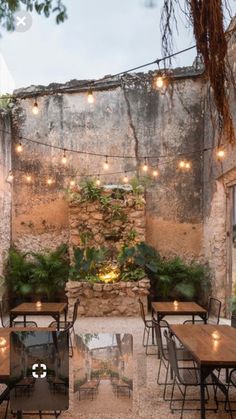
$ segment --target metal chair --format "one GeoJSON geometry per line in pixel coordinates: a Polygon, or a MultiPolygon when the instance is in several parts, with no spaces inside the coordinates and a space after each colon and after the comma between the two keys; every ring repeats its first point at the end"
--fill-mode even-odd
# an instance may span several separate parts
{"type": "Polygon", "coordinates": [[[141,318],[142,318],[144,325],[143,337],[142,342],[143,347],[147,348],[146,349],[146,355],[156,355],[156,353],[148,353],[148,347],[152,346],[156,346],[156,344],[152,343],[151,345],[147,344],[149,343],[150,330],[152,333],[152,340],[154,337],[154,327],[152,321],[153,320],[148,320],[146,319],[144,307],[142,302],[140,298],[139,297],[138,302],[139,302],[141,318]],[[146,341],[145,343],[145,339],[146,337],[146,341]]]}
{"type": "MultiPolygon", "coordinates": [[[[207,324],[210,324],[215,325],[219,324],[221,308],[221,301],[215,298],[211,297],[210,297],[208,301],[207,316],[207,324]]],[[[194,320],[194,323],[204,323],[204,321],[202,320],[194,320]]],[[[191,323],[193,323],[193,320],[188,320],[184,321],[184,324],[191,323]]]]}
{"type": "MultiPolygon", "coordinates": [[[[75,334],[74,325],[76,321],[77,317],[78,307],[80,303],[80,301],[81,300],[77,299],[74,304],[72,320],[70,321],[60,321],[60,330],[69,330],[69,339],[70,349],[71,351],[70,356],[73,357],[73,350],[72,333],[75,334]]],[[[58,322],[54,321],[49,324],[49,327],[57,327],[57,323],[58,322]]]]}
{"type": "MultiPolygon", "coordinates": [[[[155,332],[156,339],[160,357],[159,355],[160,360],[158,369],[157,378],[157,384],[164,385],[163,396],[164,400],[170,401],[170,399],[166,398],[166,387],[173,384],[173,374],[169,367],[169,356],[167,348],[163,343],[163,339],[162,335],[166,329],[169,333],[169,324],[164,319],[159,323],[153,319],[153,325],[155,332]],[[164,367],[165,371],[165,377],[164,382],[160,380],[161,372],[164,367]],[[170,371],[170,378],[168,382],[168,374],[170,371]]],[[[176,347],[177,360],[182,361],[186,361],[190,362],[191,361],[194,365],[194,360],[191,355],[189,351],[182,347],[176,347]]]]}
{"type": "MultiPolygon", "coordinates": [[[[185,409],[185,401],[195,401],[199,402],[199,399],[186,399],[187,388],[192,387],[200,387],[200,372],[199,368],[193,367],[179,367],[178,361],[176,344],[174,339],[165,330],[164,333],[167,343],[168,355],[171,369],[172,369],[174,377],[172,387],[170,403],[170,407],[172,414],[175,411],[180,411],[181,413],[180,419],[182,419],[184,410],[194,411],[199,410],[197,407],[185,409]],[[182,396],[183,397],[179,399],[173,398],[175,386],[176,384],[182,396]],[[183,402],[182,403],[180,408],[174,408],[172,403],[178,401],[183,402]],[[184,390],[181,388],[184,387],[184,390]]],[[[209,399],[209,395],[207,385],[211,385],[215,386],[215,383],[211,380],[208,379],[208,382],[206,386],[207,392],[207,400],[209,399]]],[[[212,409],[206,409],[216,412],[218,408],[218,402],[215,396],[216,407],[212,409]]]]}
{"type": "Polygon", "coordinates": [[[233,419],[233,412],[235,412],[236,410],[232,408],[232,404],[235,404],[236,402],[235,400],[230,400],[230,388],[232,387],[236,388],[236,369],[232,369],[229,375],[228,380],[227,390],[225,404],[225,411],[230,413],[231,418],[233,419]],[[228,405],[228,410],[227,407],[227,403],[228,405]]]}
{"type": "MultiPolygon", "coordinates": [[[[9,299],[7,298],[5,298],[0,301],[0,314],[1,326],[5,328],[11,327],[10,326],[9,305],[9,299]]],[[[25,321],[27,322],[21,321],[13,321],[13,327],[37,327],[37,323],[34,321],[25,321]]]]}

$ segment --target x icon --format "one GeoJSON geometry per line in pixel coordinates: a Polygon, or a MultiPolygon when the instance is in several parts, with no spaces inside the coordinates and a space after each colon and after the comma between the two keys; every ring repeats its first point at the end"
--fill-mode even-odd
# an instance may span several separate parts
{"type": "Polygon", "coordinates": [[[27,16],[23,16],[21,19],[19,16],[16,16],[17,21],[16,24],[17,26],[21,25],[25,27],[26,25],[26,21],[25,23],[26,17],[27,16]]]}

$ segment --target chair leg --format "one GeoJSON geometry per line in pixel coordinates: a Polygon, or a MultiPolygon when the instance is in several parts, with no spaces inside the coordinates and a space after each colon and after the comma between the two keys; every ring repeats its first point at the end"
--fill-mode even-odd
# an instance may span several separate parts
{"type": "Polygon", "coordinates": [[[70,357],[73,357],[73,342],[72,341],[71,334],[69,334],[69,351],[71,348],[71,352],[70,357]]]}
{"type": "Polygon", "coordinates": [[[146,346],[145,344],[146,348],[146,354],[148,354],[148,346],[150,331],[150,329],[148,329],[147,333],[146,346]]]}
{"type": "Polygon", "coordinates": [[[186,394],[187,387],[185,386],[184,386],[183,401],[182,402],[181,415],[180,419],[184,418],[183,417],[183,414],[185,402],[186,394]]]}
{"type": "Polygon", "coordinates": [[[143,336],[142,343],[143,347],[145,347],[145,342],[144,344],[145,340],[146,329],[144,326],[143,336]]]}
{"type": "Polygon", "coordinates": [[[8,410],[9,404],[9,397],[7,401],[7,406],[6,407],[4,419],[7,419],[8,410]]]}
{"type": "Polygon", "coordinates": [[[174,378],[172,386],[170,401],[170,407],[171,413],[174,413],[174,411],[172,407],[173,397],[174,393],[174,389],[176,380],[176,378],[174,378]]]}

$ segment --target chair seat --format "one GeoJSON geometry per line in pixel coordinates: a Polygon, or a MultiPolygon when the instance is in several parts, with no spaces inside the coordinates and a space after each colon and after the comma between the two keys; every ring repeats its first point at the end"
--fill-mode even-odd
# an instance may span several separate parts
{"type": "MultiPolygon", "coordinates": [[[[65,329],[71,325],[71,322],[69,321],[60,321],[60,329],[64,330],[65,329]]],[[[57,327],[57,323],[58,322],[54,321],[50,323],[49,326],[50,327],[54,327],[56,328],[57,327]]]]}
{"type": "MultiPolygon", "coordinates": [[[[37,323],[33,321],[26,321],[24,324],[24,321],[14,321],[13,323],[13,327],[38,327],[37,323]]],[[[4,326],[7,327],[9,326],[4,326]]]]}

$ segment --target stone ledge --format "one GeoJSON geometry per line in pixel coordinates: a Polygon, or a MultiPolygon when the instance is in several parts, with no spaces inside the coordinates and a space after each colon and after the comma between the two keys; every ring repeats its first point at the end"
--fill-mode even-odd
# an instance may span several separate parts
{"type": "Polygon", "coordinates": [[[87,317],[118,316],[139,316],[140,314],[138,299],[140,298],[144,305],[145,310],[147,313],[147,296],[149,295],[150,283],[150,279],[143,279],[136,282],[125,282],[109,283],[105,284],[74,281],[67,282],[66,287],[66,292],[69,304],[69,313],[71,316],[76,298],[80,298],[80,306],[78,310],[78,315],[87,317]]]}

